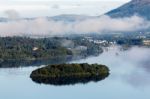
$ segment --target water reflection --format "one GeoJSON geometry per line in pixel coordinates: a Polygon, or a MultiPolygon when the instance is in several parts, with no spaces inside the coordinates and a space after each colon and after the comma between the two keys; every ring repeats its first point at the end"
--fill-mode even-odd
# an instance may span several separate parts
{"type": "Polygon", "coordinates": [[[78,78],[80,77],[69,77],[55,78],[47,78],[37,77],[39,78],[34,77],[31,79],[35,82],[41,84],[41,83],[45,84],[56,85],[60,85],[58,86],[63,85],[71,85],[80,84],[78,83],[82,84],[86,84],[93,81],[93,82],[97,82],[102,80],[106,78],[106,76],[107,78],[109,74],[104,74],[106,75],[97,76],[83,77],[78,78]]]}
{"type": "Polygon", "coordinates": [[[37,66],[43,65],[44,64],[45,65],[54,64],[58,63],[56,64],[65,63],[66,63],[72,60],[76,60],[81,59],[86,57],[82,56],[73,56],[75,57],[71,56],[67,56],[69,57],[59,57],[46,59],[34,60],[6,60],[0,61],[0,68],[12,68],[17,67],[15,68],[22,67],[37,66]]]}

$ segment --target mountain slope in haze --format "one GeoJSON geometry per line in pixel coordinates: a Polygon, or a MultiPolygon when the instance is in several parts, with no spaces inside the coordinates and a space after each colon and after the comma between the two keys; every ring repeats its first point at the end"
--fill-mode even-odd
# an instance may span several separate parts
{"type": "Polygon", "coordinates": [[[67,14],[69,15],[64,14],[60,15],[51,17],[46,17],[49,19],[57,21],[65,21],[69,22],[80,21],[88,19],[95,18],[94,16],[81,15],[67,14]]]}
{"type": "Polygon", "coordinates": [[[138,15],[146,19],[150,20],[150,0],[133,0],[129,2],[116,9],[113,10],[105,14],[108,15],[109,15],[109,16],[114,18],[123,17],[129,17],[134,15],[138,15]]]}
{"type": "MultiPolygon", "coordinates": [[[[69,15],[65,14],[63,14],[61,15],[53,16],[49,17],[50,16],[44,17],[42,17],[48,20],[58,21],[71,22],[78,21],[82,21],[88,19],[96,18],[98,16],[91,16],[85,15],[81,15],[67,14],[69,15]]],[[[15,20],[11,20],[8,18],[6,18],[0,17],[0,22],[17,21],[15,20]]],[[[21,18],[17,20],[34,20],[38,18],[39,17],[35,17],[33,18],[21,18]]]]}

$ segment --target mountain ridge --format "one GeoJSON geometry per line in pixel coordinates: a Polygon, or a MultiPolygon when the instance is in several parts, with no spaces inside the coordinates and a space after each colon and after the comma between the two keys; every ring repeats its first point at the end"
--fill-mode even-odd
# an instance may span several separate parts
{"type": "Polygon", "coordinates": [[[149,14],[150,8],[150,0],[133,0],[121,6],[120,7],[110,11],[105,14],[106,15],[107,15],[114,18],[123,17],[132,17],[130,16],[136,15],[140,16],[148,20],[150,20],[150,12],[149,14]]]}

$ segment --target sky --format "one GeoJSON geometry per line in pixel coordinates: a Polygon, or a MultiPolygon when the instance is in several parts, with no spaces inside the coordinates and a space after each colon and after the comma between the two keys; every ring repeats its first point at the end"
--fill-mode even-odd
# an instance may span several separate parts
{"type": "Polygon", "coordinates": [[[6,14],[7,16],[6,12],[11,11],[15,11],[20,14],[18,15],[21,17],[37,17],[50,16],[54,16],[64,14],[70,14],[83,15],[96,16],[101,15],[106,12],[118,7],[125,3],[131,1],[129,0],[46,0],[48,1],[44,0],[0,0],[0,16],[3,17],[7,17],[6,14]]]}

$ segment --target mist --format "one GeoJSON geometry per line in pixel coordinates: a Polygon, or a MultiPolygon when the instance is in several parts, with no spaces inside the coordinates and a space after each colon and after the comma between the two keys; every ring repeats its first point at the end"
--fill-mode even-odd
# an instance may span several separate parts
{"type": "Polygon", "coordinates": [[[113,46],[109,48],[108,49],[108,50],[101,54],[97,57],[90,57],[86,59],[84,59],[77,61],[73,61],[73,63],[77,63],[75,62],[81,63],[86,62],[91,64],[96,63],[103,64],[107,65],[110,69],[110,74],[108,82],[113,82],[109,80],[113,80],[118,82],[116,83],[121,82],[126,83],[136,88],[145,87],[149,86],[150,80],[149,76],[150,74],[150,49],[145,47],[133,47],[127,50],[119,50],[123,48],[120,46],[113,46]],[[118,53],[117,55],[115,54],[118,53]]]}
{"type": "Polygon", "coordinates": [[[20,16],[18,12],[14,10],[7,10],[4,12],[9,20],[16,20],[20,18],[20,16]]]}
{"type": "Polygon", "coordinates": [[[67,22],[63,20],[57,21],[56,21],[51,18],[41,17],[30,20],[21,19],[18,13],[12,10],[10,10],[5,12],[8,17],[9,21],[5,22],[0,22],[0,36],[4,37],[7,36],[25,36],[29,35],[48,36],[46,35],[53,36],[57,35],[76,34],[85,34],[92,33],[117,32],[128,32],[141,30],[148,29],[150,26],[150,22],[146,20],[141,17],[135,15],[131,17],[117,18],[112,18],[108,16],[95,17],[91,18],[86,18],[83,20],[79,20],[67,22]]]}

